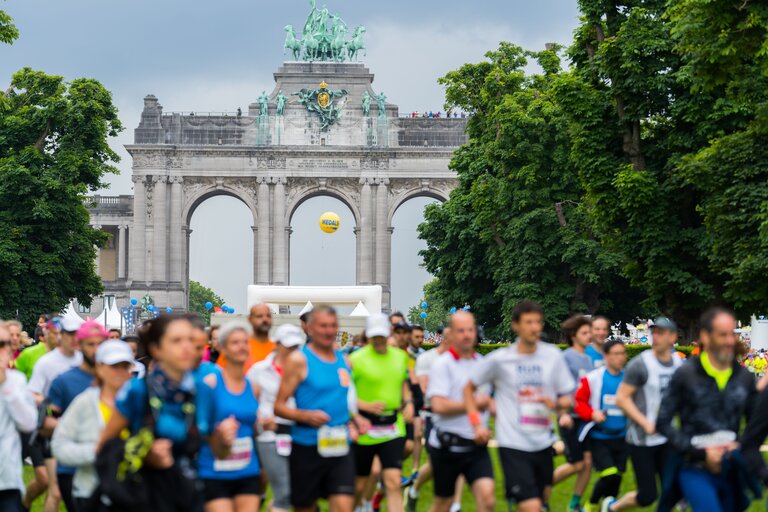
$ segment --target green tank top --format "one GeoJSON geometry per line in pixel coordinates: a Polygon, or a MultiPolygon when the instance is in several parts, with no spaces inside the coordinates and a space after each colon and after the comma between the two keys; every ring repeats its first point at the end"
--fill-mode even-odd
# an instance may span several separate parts
{"type": "Polygon", "coordinates": [[[398,348],[388,346],[386,354],[380,354],[374,350],[373,346],[369,345],[351,354],[350,358],[352,365],[352,376],[359,399],[365,402],[381,402],[385,404],[385,415],[397,414],[397,419],[393,428],[372,427],[371,433],[359,436],[358,445],[371,445],[383,443],[396,438],[405,436],[405,423],[400,410],[403,400],[402,392],[404,383],[408,378],[408,356],[406,352],[398,348]]]}

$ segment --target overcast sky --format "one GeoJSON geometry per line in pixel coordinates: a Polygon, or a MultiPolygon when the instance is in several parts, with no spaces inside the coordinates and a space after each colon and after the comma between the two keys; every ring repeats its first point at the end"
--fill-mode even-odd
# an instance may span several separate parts
{"type": "MultiPolygon", "coordinates": [[[[104,194],[131,194],[130,158],[121,145],[131,143],[145,94],[155,94],[166,111],[233,111],[256,100],[262,90],[272,90],[273,73],[283,60],[284,25],[303,26],[309,8],[307,0],[217,0],[9,0],[0,4],[14,19],[22,35],[13,46],[0,46],[0,85],[4,90],[12,73],[25,65],[70,79],[84,76],[99,79],[112,93],[126,131],[111,143],[122,156],[121,175],[109,177],[111,188],[104,194]]],[[[415,110],[442,110],[444,95],[435,79],[466,62],[475,62],[504,39],[531,49],[541,49],[546,42],[568,43],[578,18],[576,0],[493,0],[472,2],[449,0],[392,0],[385,2],[342,0],[320,0],[352,26],[367,26],[367,56],[364,61],[375,75],[374,88],[382,92],[404,112],[415,110]]],[[[236,199],[220,197],[208,200],[199,207],[192,220],[190,276],[213,288],[238,310],[245,307],[245,287],[253,279],[252,215],[236,199]]],[[[291,243],[291,284],[355,284],[354,220],[344,205],[330,198],[318,198],[305,202],[294,215],[291,243]],[[316,226],[319,215],[331,209],[342,217],[342,230],[334,235],[323,235],[316,226]]],[[[429,274],[422,270],[417,252],[423,245],[415,236],[427,199],[416,199],[403,206],[394,218],[392,281],[393,307],[404,310],[417,303],[429,274]]]]}

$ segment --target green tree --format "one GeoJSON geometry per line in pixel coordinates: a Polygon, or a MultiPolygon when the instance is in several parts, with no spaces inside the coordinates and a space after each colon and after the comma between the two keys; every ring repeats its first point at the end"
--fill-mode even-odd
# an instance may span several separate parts
{"type": "Polygon", "coordinates": [[[528,52],[510,43],[501,43],[498,50],[487,53],[488,62],[465,65],[439,80],[446,88],[447,107],[461,109],[473,113],[468,124],[469,143],[455,153],[451,165],[459,177],[459,184],[445,204],[429,206],[419,233],[428,245],[422,253],[428,270],[437,276],[437,294],[445,304],[469,304],[491,337],[509,337],[509,314],[516,303],[525,298],[538,300],[546,310],[548,327],[556,329],[563,317],[572,312],[598,312],[614,307],[610,292],[618,281],[618,260],[594,238],[582,199],[583,191],[572,160],[568,118],[560,106],[554,90],[563,73],[557,46],[538,52],[528,52]],[[525,75],[528,58],[534,58],[543,70],[543,74],[525,75]]]}
{"type": "Polygon", "coordinates": [[[17,29],[13,22],[12,18],[4,11],[0,9],[0,43],[11,44],[18,38],[19,34],[17,29]]]}
{"type": "Polygon", "coordinates": [[[226,302],[211,289],[194,280],[190,280],[188,292],[188,307],[189,311],[198,314],[204,319],[207,324],[210,320],[210,311],[205,308],[205,303],[210,302],[215,306],[221,306],[226,302]]]}
{"type": "Polygon", "coordinates": [[[105,186],[103,179],[106,174],[118,172],[114,164],[120,158],[108,145],[107,138],[116,136],[122,128],[110,92],[94,79],[77,79],[67,84],[62,78],[25,68],[13,75],[9,88],[3,95],[4,107],[0,113],[0,273],[3,277],[0,293],[0,317],[9,318],[18,316],[26,325],[33,325],[37,314],[61,310],[73,297],[85,305],[102,292],[102,283],[95,271],[96,246],[106,243],[107,234],[91,228],[86,201],[87,194],[105,186]]]}

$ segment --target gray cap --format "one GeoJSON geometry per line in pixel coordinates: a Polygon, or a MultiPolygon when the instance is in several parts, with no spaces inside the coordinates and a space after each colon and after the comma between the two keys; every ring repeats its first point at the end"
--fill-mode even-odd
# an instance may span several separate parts
{"type": "Polygon", "coordinates": [[[673,331],[677,331],[678,329],[677,325],[674,321],[667,317],[659,317],[655,319],[651,328],[655,330],[655,328],[668,330],[673,331]]]}

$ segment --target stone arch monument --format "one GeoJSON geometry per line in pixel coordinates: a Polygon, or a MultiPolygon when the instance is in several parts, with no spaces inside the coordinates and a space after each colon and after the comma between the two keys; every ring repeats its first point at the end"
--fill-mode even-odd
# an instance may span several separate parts
{"type": "MultiPolygon", "coordinates": [[[[285,61],[274,74],[275,88],[269,93],[265,92],[243,112],[209,114],[196,112],[166,113],[154,95],[145,96],[140,124],[134,131],[134,143],[126,146],[132,158],[133,196],[94,196],[91,211],[92,224],[114,235],[109,246],[100,251],[97,268],[104,281],[106,294],[114,296],[119,306],[127,305],[130,298],[150,294],[158,305],[186,310],[189,275],[189,222],[196,207],[209,197],[225,194],[241,200],[253,214],[254,252],[253,276],[243,276],[243,294],[248,284],[289,285],[290,220],[297,207],[308,198],[320,195],[333,196],[347,205],[354,214],[357,251],[356,282],[360,285],[377,284],[383,286],[382,308],[390,309],[392,216],[401,204],[419,195],[445,200],[456,185],[456,175],[447,167],[454,150],[466,141],[464,117],[433,118],[401,116],[396,105],[386,102],[386,96],[373,88],[374,75],[361,63],[350,61],[349,55],[359,55],[364,28],[358,27],[353,38],[355,53],[343,54],[343,20],[334,15],[326,36],[315,26],[303,40],[290,39],[292,57],[303,60],[285,61]]],[[[307,21],[310,25],[325,17],[314,7],[307,21]]]]}

